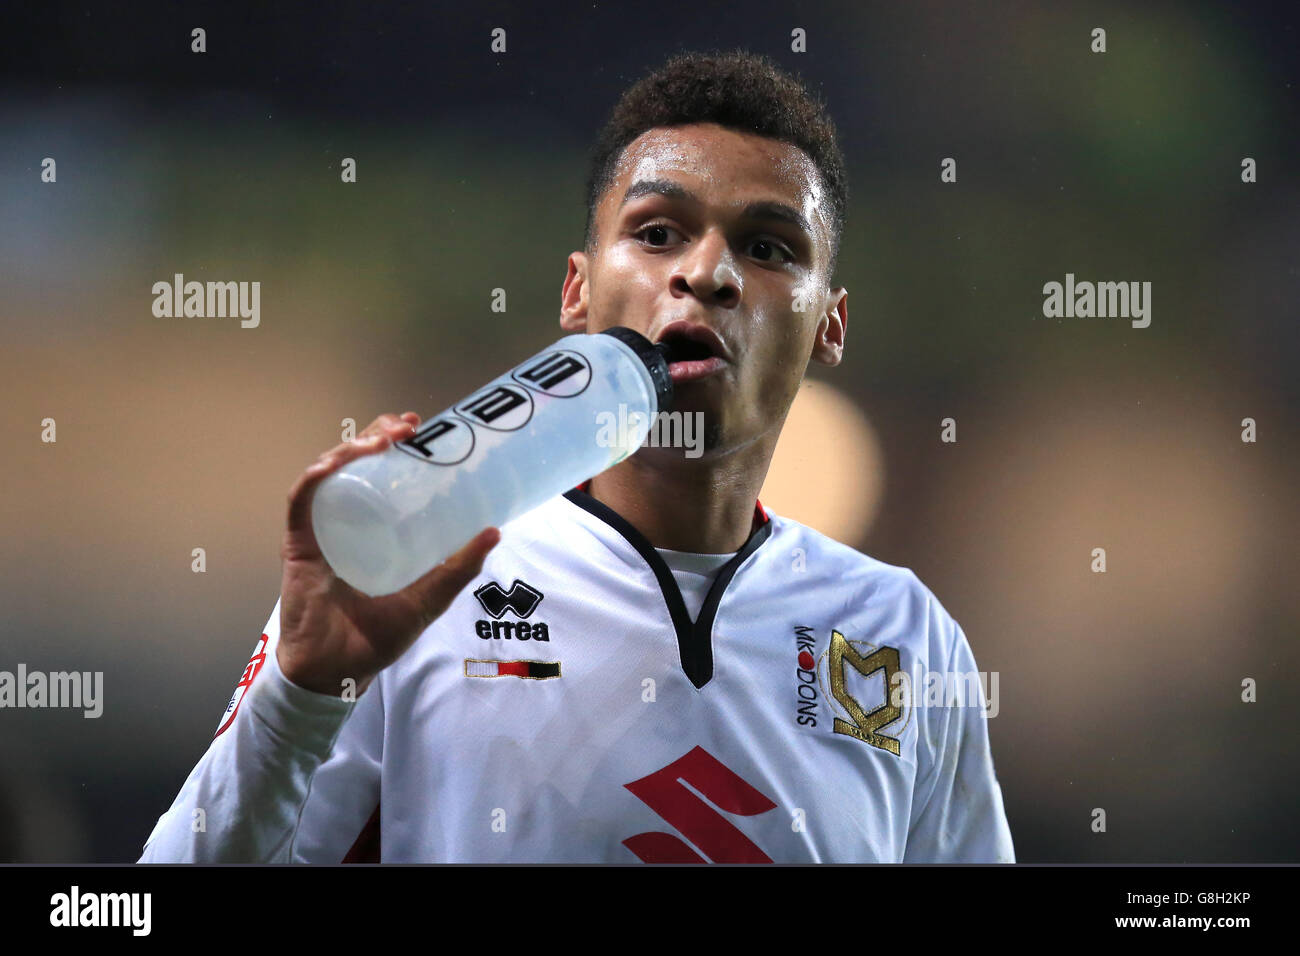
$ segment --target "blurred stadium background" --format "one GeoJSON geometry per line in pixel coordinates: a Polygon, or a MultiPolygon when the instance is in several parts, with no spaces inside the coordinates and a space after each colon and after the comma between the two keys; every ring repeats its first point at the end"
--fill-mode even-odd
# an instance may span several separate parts
{"type": "Polygon", "coordinates": [[[676,50],[744,46],[799,72],[831,107],[849,163],[852,194],[839,281],[850,290],[846,362],[811,372],[773,466],[764,502],[887,562],[913,568],[965,628],[982,669],[1000,671],[1000,713],[989,727],[1012,830],[1021,861],[1296,861],[1300,856],[1296,444],[1300,211],[1296,151],[1297,22],[1290,4],[799,4],[755,0],[745,5],[482,4],[471,11],[399,6],[248,12],[157,3],[7,9],[0,35],[0,415],[5,452],[0,503],[0,668],[103,670],[105,713],[0,710],[0,861],[130,861],[204,749],[278,593],[284,493],[304,466],[339,439],[341,420],[412,408],[427,416],[555,338],[565,256],[581,243],[586,148],[623,87],[676,50]],[[1041,287],[1070,271],[1081,279],[1152,281],[1153,323],[1142,331],[1119,319],[1043,319],[1041,287]],[[154,318],[151,285],[180,271],[188,278],[262,282],[261,321],[154,318]],[[1092,27],[1107,28],[1109,53],[1088,52],[1092,27]],[[944,156],[958,159],[958,184],[938,182],[944,156]],[[358,183],[339,183],[340,160],[358,159],[358,183]],[[207,54],[188,52],[193,26],[207,29],[207,54]],[[1258,160],[1259,183],[1239,181],[1243,156],[1258,160]],[[43,157],[57,158],[58,184],[39,182],[43,157]],[[808,54],[788,51],[793,28],[808,30],[808,54]],[[506,27],[508,53],[490,53],[489,32],[506,27]],[[1089,571],[1092,548],[1107,548],[1108,573],[1089,571]],[[1245,677],[1259,681],[1259,703],[1239,702],[1245,677]],[[939,442],[943,417],[957,419],[958,443],[939,442]],[[1259,443],[1240,441],[1242,418],[1258,421],[1259,443]],[[494,287],[508,290],[508,313],[488,309],[494,287]],[[57,444],[39,441],[43,418],[57,419],[57,444]],[[1089,829],[1095,807],[1107,809],[1107,833],[1089,829]],[[206,549],[207,573],[190,571],[194,547],[206,549]]]}

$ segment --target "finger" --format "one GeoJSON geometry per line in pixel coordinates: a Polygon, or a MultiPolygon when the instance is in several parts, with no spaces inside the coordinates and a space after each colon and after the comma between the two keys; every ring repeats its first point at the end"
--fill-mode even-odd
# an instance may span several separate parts
{"type": "Polygon", "coordinates": [[[352,439],[340,443],[321,455],[322,459],[344,453],[350,449],[355,449],[367,440],[379,435],[387,435],[398,441],[414,433],[414,426],[395,414],[387,413],[375,419],[352,439]]]}
{"type": "Polygon", "coordinates": [[[482,530],[459,550],[405,589],[424,611],[426,621],[431,622],[442,614],[461,590],[478,575],[489,552],[499,543],[501,536],[500,529],[489,527],[482,530]]]}
{"type": "Polygon", "coordinates": [[[327,453],[323,455],[297,478],[288,495],[288,511],[284,544],[282,550],[282,559],[318,559],[323,557],[316,540],[311,522],[311,503],[316,489],[323,480],[336,469],[334,457],[327,453]]]}
{"type": "Polygon", "coordinates": [[[300,475],[288,494],[287,531],[283,557],[314,559],[322,556],[311,525],[311,505],[316,489],[323,480],[349,463],[366,455],[377,454],[386,450],[393,440],[407,436],[413,426],[391,415],[395,422],[388,422],[389,432],[378,432],[343,443],[322,455],[300,475]]]}
{"type": "Polygon", "coordinates": [[[387,413],[375,419],[352,440],[341,443],[322,456],[350,461],[362,454],[372,453],[377,447],[386,447],[386,443],[378,441],[381,437],[397,441],[410,437],[415,431],[414,425],[391,413],[387,413]]]}
{"type": "Polygon", "coordinates": [[[410,432],[412,423],[405,420],[405,416],[409,413],[399,416],[393,413],[384,413],[375,419],[358,434],[357,440],[377,434],[391,434],[398,430],[403,433],[402,438],[410,432]]]}

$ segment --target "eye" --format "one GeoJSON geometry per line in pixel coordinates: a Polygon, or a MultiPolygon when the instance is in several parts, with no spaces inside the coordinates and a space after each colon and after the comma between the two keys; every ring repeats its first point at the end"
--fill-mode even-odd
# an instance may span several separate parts
{"type": "Polygon", "coordinates": [[[670,234],[680,235],[674,228],[662,223],[650,223],[643,227],[633,234],[638,239],[653,247],[660,247],[668,243],[670,234]],[[651,241],[647,238],[641,238],[654,236],[655,241],[651,241]],[[664,242],[656,241],[661,238],[664,242]]]}
{"type": "Polygon", "coordinates": [[[770,239],[761,237],[754,240],[749,247],[754,257],[765,262],[794,262],[794,255],[782,244],[770,239]],[[774,256],[778,256],[783,258],[770,258],[769,253],[774,256]]]}

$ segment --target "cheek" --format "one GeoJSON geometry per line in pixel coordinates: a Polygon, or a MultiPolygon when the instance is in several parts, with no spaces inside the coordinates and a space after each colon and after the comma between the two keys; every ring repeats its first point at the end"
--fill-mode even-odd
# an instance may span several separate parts
{"type": "Polygon", "coordinates": [[[592,302],[607,308],[634,302],[648,294],[652,294],[656,287],[656,274],[653,268],[638,259],[634,250],[621,245],[609,249],[601,260],[592,291],[592,302]]]}
{"type": "Polygon", "coordinates": [[[766,339],[761,362],[756,366],[762,370],[755,384],[755,403],[769,412],[786,408],[797,391],[807,365],[804,342],[798,326],[798,316],[791,314],[774,323],[777,327],[766,339]]]}
{"type": "Polygon", "coordinates": [[[613,274],[624,275],[634,272],[635,268],[634,258],[631,251],[625,243],[620,242],[607,248],[600,262],[600,271],[613,274]]]}

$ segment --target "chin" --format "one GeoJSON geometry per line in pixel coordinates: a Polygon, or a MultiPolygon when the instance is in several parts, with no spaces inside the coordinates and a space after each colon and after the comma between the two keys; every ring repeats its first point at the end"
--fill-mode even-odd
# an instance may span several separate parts
{"type": "Polygon", "coordinates": [[[716,457],[727,449],[723,431],[719,424],[709,425],[709,419],[690,410],[676,409],[660,418],[658,424],[651,430],[637,455],[663,462],[670,461],[704,461],[716,457]]]}

